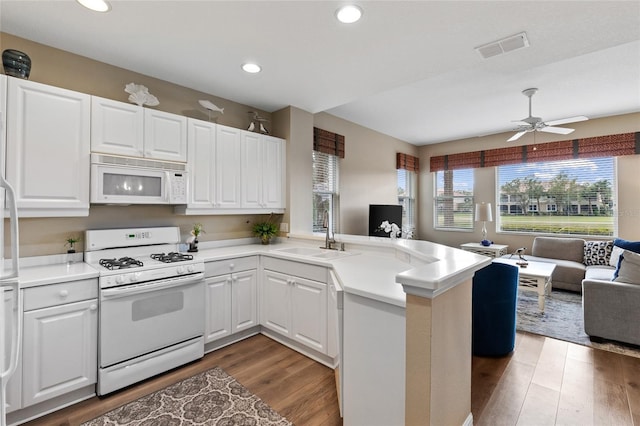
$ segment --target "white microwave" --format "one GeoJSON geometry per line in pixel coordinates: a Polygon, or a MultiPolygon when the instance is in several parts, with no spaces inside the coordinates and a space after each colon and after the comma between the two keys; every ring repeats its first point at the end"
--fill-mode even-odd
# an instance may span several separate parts
{"type": "Polygon", "coordinates": [[[138,158],[91,153],[91,184],[90,199],[91,203],[110,204],[186,204],[188,191],[188,174],[186,170],[186,164],[138,158]]]}

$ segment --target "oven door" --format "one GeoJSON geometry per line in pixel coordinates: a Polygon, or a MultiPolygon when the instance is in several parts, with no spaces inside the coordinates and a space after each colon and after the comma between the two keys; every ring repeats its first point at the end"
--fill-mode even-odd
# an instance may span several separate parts
{"type": "Polygon", "coordinates": [[[114,288],[104,289],[100,291],[100,360],[100,367],[104,368],[172,345],[204,334],[205,313],[203,272],[191,275],[114,288]]]}

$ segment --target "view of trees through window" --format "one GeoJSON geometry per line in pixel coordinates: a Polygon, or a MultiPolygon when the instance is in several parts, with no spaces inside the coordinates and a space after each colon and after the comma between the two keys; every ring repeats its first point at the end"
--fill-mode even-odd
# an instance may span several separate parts
{"type": "Polygon", "coordinates": [[[499,231],[609,236],[615,235],[615,170],[613,158],[598,158],[519,164],[498,167],[499,207],[499,231]]]}
{"type": "Polygon", "coordinates": [[[464,229],[468,230],[473,229],[473,216],[474,200],[473,187],[474,183],[473,174],[473,169],[461,169],[459,170],[453,170],[439,171],[435,173],[434,227],[437,229],[464,229]]]}

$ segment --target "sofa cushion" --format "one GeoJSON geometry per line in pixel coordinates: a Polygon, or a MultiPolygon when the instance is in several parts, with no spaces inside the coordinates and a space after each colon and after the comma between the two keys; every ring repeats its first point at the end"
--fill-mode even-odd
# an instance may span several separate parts
{"type": "Polygon", "coordinates": [[[582,264],[584,259],[584,250],[585,240],[577,238],[542,237],[541,237],[536,237],[533,242],[532,253],[533,256],[577,262],[582,264]]]}
{"type": "Polygon", "coordinates": [[[593,280],[612,281],[613,279],[616,268],[611,267],[609,266],[595,265],[593,266],[588,266],[586,269],[584,278],[589,280],[593,280]]]}
{"type": "Polygon", "coordinates": [[[636,253],[640,253],[640,241],[630,241],[618,238],[613,241],[614,248],[610,260],[610,266],[618,268],[618,263],[619,257],[622,253],[623,250],[628,250],[636,253]]]}
{"type": "Polygon", "coordinates": [[[584,246],[584,258],[583,262],[586,266],[597,265],[608,265],[610,260],[611,255],[613,248],[613,241],[585,241],[584,246]]]}
{"type": "Polygon", "coordinates": [[[640,254],[625,250],[620,257],[619,265],[615,272],[613,281],[635,284],[640,284],[640,254]]]}

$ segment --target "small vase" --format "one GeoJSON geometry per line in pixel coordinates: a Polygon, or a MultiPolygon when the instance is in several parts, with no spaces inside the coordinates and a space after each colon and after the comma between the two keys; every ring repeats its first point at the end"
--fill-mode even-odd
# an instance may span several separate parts
{"type": "Polygon", "coordinates": [[[7,49],[3,51],[2,56],[4,70],[6,75],[24,79],[28,79],[30,74],[31,60],[28,55],[20,51],[12,49],[7,49]]]}
{"type": "Polygon", "coordinates": [[[198,246],[197,248],[198,240],[196,239],[194,239],[194,241],[190,243],[189,244],[189,249],[186,251],[191,252],[198,252],[198,246]]]}
{"type": "Polygon", "coordinates": [[[271,237],[266,235],[262,235],[264,236],[261,236],[261,243],[264,245],[268,245],[270,242],[271,237]]]}

